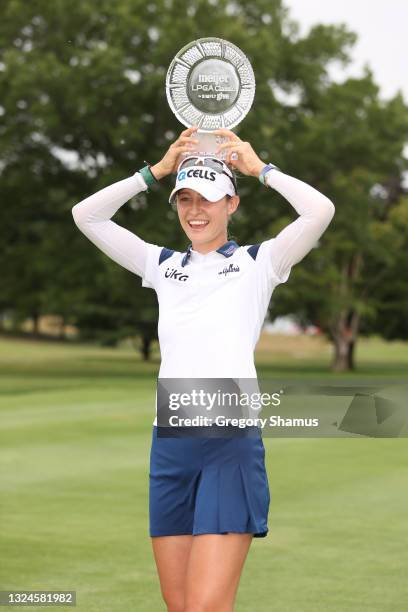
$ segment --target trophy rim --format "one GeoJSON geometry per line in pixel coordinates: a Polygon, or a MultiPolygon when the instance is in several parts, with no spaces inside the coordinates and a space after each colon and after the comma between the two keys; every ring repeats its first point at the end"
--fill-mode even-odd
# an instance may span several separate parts
{"type": "MultiPolygon", "coordinates": [[[[188,128],[194,125],[184,117],[175,106],[172,98],[170,94],[170,78],[175,64],[180,56],[193,46],[195,43],[210,42],[220,42],[223,48],[227,45],[235,50],[243,60],[249,70],[253,85],[249,88],[251,92],[250,101],[244,109],[240,108],[242,112],[237,118],[230,123],[226,129],[231,129],[237,126],[245,118],[252,106],[255,96],[256,84],[254,72],[250,61],[245,53],[236,45],[228,40],[217,37],[203,37],[189,42],[178,51],[172,60],[167,71],[166,78],[166,95],[168,103],[173,113],[182,124],[188,128]]],[[[201,113],[200,119],[197,123],[199,131],[212,133],[216,128],[205,128],[200,125],[208,115],[212,114],[200,110],[190,101],[191,106],[201,113]]],[[[218,56],[214,56],[208,55],[205,59],[225,59],[218,56]]],[[[219,112],[222,119],[226,112],[219,112]]],[[[229,64],[235,69],[234,63],[229,64]]]]}

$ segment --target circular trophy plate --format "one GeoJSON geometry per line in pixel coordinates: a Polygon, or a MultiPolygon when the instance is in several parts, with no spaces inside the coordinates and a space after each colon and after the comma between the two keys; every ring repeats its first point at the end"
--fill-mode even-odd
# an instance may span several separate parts
{"type": "Polygon", "coordinates": [[[220,128],[231,129],[242,121],[250,109],[255,95],[255,79],[252,67],[248,59],[238,47],[225,40],[217,38],[202,38],[191,42],[179,51],[169,66],[166,79],[166,92],[169,106],[181,123],[188,127],[197,124],[202,131],[210,131],[220,128]]]}

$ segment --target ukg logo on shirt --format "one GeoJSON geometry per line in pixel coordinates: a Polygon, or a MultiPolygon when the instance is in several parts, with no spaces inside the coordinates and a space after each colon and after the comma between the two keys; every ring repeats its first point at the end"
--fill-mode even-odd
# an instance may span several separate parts
{"type": "Polygon", "coordinates": [[[165,277],[185,282],[189,277],[189,275],[185,274],[181,271],[176,270],[178,269],[172,268],[167,268],[165,272],[165,277]]]}

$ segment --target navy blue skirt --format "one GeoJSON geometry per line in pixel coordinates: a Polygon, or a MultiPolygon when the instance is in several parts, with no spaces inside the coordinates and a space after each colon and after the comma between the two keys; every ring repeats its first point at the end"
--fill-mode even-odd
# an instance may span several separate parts
{"type": "Polygon", "coordinates": [[[254,436],[217,438],[181,437],[169,438],[157,436],[157,427],[153,425],[149,479],[149,502],[150,536],[241,533],[251,533],[256,537],[266,537],[268,530],[267,522],[270,500],[268,481],[265,466],[265,452],[261,432],[254,436]]]}

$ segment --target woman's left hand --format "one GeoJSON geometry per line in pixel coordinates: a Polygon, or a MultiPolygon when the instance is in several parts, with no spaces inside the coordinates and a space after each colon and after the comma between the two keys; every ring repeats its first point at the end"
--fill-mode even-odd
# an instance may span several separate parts
{"type": "Polygon", "coordinates": [[[217,154],[225,150],[227,153],[225,161],[228,165],[246,175],[258,177],[260,173],[266,164],[258,156],[249,142],[243,141],[233,132],[227,129],[218,129],[211,132],[217,135],[229,138],[228,142],[219,145],[215,153],[217,154]]]}

